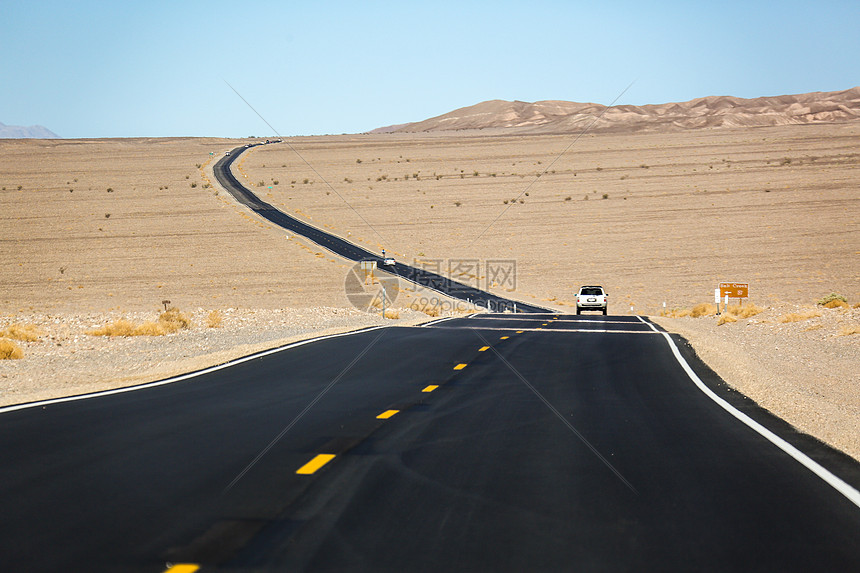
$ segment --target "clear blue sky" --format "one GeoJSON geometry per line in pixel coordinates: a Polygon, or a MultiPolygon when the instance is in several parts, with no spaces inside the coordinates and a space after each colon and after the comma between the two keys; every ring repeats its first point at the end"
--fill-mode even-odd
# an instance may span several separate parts
{"type": "Polygon", "coordinates": [[[848,89],[860,84],[860,1],[673,2],[455,1],[411,2],[219,1],[0,1],[0,121],[9,125],[43,125],[64,137],[225,136],[271,135],[271,131],[224,82],[230,82],[282,136],[361,132],[382,126],[420,120],[489,99],[533,101],[549,99],[610,103],[632,80],[636,82],[618,103],[640,104],[682,101],[709,95],[759,96],[848,89]]]}

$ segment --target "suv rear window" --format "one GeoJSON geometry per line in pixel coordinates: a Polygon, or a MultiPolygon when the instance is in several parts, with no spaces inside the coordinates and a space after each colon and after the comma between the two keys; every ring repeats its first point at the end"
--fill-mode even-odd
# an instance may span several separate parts
{"type": "Polygon", "coordinates": [[[582,288],[580,294],[586,296],[599,296],[604,294],[601,288],[582,288]]]}

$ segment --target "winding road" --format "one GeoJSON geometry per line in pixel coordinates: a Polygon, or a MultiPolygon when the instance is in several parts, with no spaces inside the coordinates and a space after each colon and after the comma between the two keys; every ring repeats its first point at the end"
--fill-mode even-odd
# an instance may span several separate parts
{"type": "Polygon", "coordinates": [[[232,171],[231,166],[242,153],[256,146],[263,145],[258,143],[236,148],[216,162],[213,168],[216,179],[238,202],[265,219],[285,229],[302,236],[337,255],[355,262],[366,260],[376,261],[378,268],[425,288],[436,291],[453,298],[469,302],[494,311],[537,312],[548,312],[545,308],[495,295],[431,271],[397,262],[393,265],[383,265],[383,257],[356,245],[342,238],[312,226],[287,214],[261,199],[237,179],[232,171]]]}

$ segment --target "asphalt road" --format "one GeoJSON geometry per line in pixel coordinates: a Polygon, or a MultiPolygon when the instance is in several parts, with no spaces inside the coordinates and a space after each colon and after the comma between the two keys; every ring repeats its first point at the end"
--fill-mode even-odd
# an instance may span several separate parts
{"type": "Polygon", "coordinates": [[[411,266],[398,261],[393,265],[383,265],[383,259],[380,254],[369,251],[342,238],[307,224],[283,212],[261,199],[238,180],[232,172],[231,165],[246,149],[262,144],[249,144],[249,147],[238,147],[220,159],[213,167],[214,174],[219,183],[239,202],[262,217],[283,228],[306,238],[337,255],[352,261],[370,260],[376,261],[379,269],[429,289],[434,290],[453,298],[470,302],[497,312],[509,311],[520,312],[546,312],[548,309],[495,295],[470,285],[455,281],[448,277],[428,269],[411,266]]]}
{"type": "Polygon", "coordinates": [[[860,464],[800,434],[727,389],[701,364],[688,356],[695,371],[717,394],[803,450],[850,485],[842,493],[705,395],[680,365],[663,334],[635,317],[519,315],[447,320],[426,327],[373,329],[299,345],[169,384],[93,398],[0,411],[0,571],[193,571],[254,571],[851,571],[860,566],[860,507],[849,499],[860,483],[860,464]]]}

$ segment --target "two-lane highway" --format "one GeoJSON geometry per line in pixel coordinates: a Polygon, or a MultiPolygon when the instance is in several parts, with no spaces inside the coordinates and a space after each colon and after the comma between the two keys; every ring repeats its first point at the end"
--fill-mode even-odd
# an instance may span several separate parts
{"type": "MultiPolygon", "coordinates": [[[[295,346],[173,383],[106,396],[0,412],[0,571],[164,571],[177,562],[207,571],[618,571],[763,571],[854,570],[860,562],[860,508],[850,498],[705,395],[680,364],[663,333],[637,317],[534,315],[488,315],[440,321],[426,327],[373,329],[295,346]]],[[[814,443],[812,456],[837,471],[852,492],[860,482],[858,463],[814,443]]],[[[794,444],[810,443],[777,422],[773,425],[794,444]]],[[[714,378],[699,362],[691,362],[704,379],[714,378]]]]}

